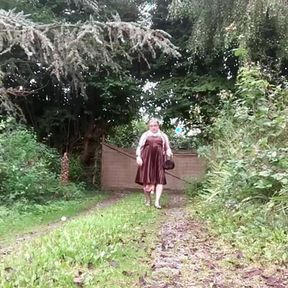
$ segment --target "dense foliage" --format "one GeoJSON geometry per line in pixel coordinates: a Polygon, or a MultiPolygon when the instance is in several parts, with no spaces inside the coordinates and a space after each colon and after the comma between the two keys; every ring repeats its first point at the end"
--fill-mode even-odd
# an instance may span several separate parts
{"type": "Polygon", "coordinates": [[[229,241],[253,261],[287,263],[288,258],[286,229],[287,221],[288,158],[287,154],[288,104],[287,83],[271,84],[271,75],[264,73],[257,65],[244,65],[240,70],[237,80],[235,94],[225,90],[220,93],[222,107],[210,130],[213,140],[209,146],[203,147],[198,150],[207,161],[207,173],[202,181],[197,180],[186,190],[195,200],[192,213],[196,216],[209,221],[211,229],[229,241]]]}
{"type": "Polygon", "coordinates": [[[219,117],[213,125],[212,130],[214,140],[208,154],[210,170],[207,175],[207,184],[206,191],[210,198],[219,197],[224,200],[233,200],[237,202],[258,199],[262,201],[268,201],[272,197],[276,200],[281,198],[287,204],[287,191],[288,185],[287,176],[287,138],[288,116],[287,104],[288,98],[286,84],[276,86],[270,83],[266,76],[262,74],[259,68],[254,66],[244,66],[240,71],[236,86],[237,90],[235,94],[223,91],[221,97],[224,104],[219,117]]]}
{"type": "Polygon", "coordinates": [[[11,204],[18,200],[24,202],[41,202],[61,197],[66,199],[76,197],[81,195],[81,188],[73,184],[63,185],[59,184],[60,158],[57,152],[43,144],[38,143],[36,139],[36,135],[25,128],[16,124],[11,120],[9,121],[1,121],[0,148],[1,153],[0,158],[0,200],[2,203],[11,204]]]}
{"type": "Polygon", "coordinates": [[[248,61],[259,63],[262,69],[268,70],[274,81],[287,77],[287,15],[288,11],[286,1],[260,0],[255,1],[235,0],[228,1],[202,0],[198,1],[190,0],[155,0],[156,7],[153,13],[153,27],[164,27],[173,37],[175,42],[180,47],[182,58],[178,59],[161,58],[152,68],[154,72],[152,79],[158,83],[147,101],[147,108],[149,113],[154,114],[155,106],[159,107],[158,114],[162,116],[166,122],[175,117],[180,118],[187,126],[200,128],[203,132],[201,136],[205,141],[213,139],[207,128],[209,127],[221,109],[222,102],[220,101],[219,92],[224,89],[234,90],[239,67],[248,61]]]}
{"type": "Polygon", "coordinates": [[[232,54],[224,67],[223,62],[225,49],[216,54],[211,51],[207,52],[205,57],[195,54],[190,44],[190,36],[195,26],[194,20],[184,15],[180,17],[171,17],[171,10],[169,13],[169,5],[172,1],[162,0],[157,0],[152,14],[153,25],[151,27],[161,29],[164,27],[172,36],[182,56],[181,58],[161,57],[154,62],[152,66],[152,75],[147,77],[157,85],[146,95],[145,107],[148,114],[157,116],[163,119],[166,125],[170,125],[170,120],[176,118],[184,124],[189,129],[202,129],[201,140],[207,141],[210,137],[207,133],[207,128],[211,123],[212,119],[217,115],[217,108],[219,105],[219,100],[218,93],[223,89],[233,88],[235,76],[237,72],[238,66],[237,58],[232,54]],[[228,77],[228,70],[233,72],[233,77],[228,77]]]}
{"type": "Polygon", "coordinates": [[[206,53],[212,54],[216,54],[223,50],[238,49],[238,53],[241,54],[241,49],[246,49],[248,58],[254,61],[258,60],[266,64],[272,61],[281,65],[282,60],[286,62],[287,58],[288,9],[286,0],[257,0],[253,1],[239,0],[230,0],[226,1],[216,0],[172,0],[170,11],[172,17],[178,18],[189,17],[193,22],[193,27],[190,39],[190,46],[195,54],[204,57],[206,53]]]}

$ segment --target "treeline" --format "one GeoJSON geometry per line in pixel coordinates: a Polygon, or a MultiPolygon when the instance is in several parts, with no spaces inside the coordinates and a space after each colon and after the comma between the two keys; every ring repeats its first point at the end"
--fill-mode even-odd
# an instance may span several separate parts
{"type": "MultiPolygon", "coordinates": [[[[285,200],[285,153],[284,149],[285,121],[285,92],[287,77],[287,59],[288,9],[285,1],[244,0],[218,1],[174,0],[136,1],[68,1],[2,1],[0,5],[1,30],[0,37],[1,86],[0,91],[1,112],[4,117],[12,115],[34,132],[29,136],[59,151],[57,164],[47,164],[47,160],[31,161],[44,168],[55,174],[46,180],[53,182],[59,175],[60,154],[69,152],[81,179],[91,181],[95,176],[101,140],[103,136],[123,146],[133,145],[133,141],[144,127],[141,123],[135,124],[140,117],[140,107],[148,115],[161,117],[168,132],[171,128],[171,118],[182,123],[187,131],[196,130],[202,132],[184,140],[175,139],[175,148],[196,148],[203,151],[209,147],[205,153],[210,163],[204,191],[213,200],[218,194],[224,199],[239,202],[250,197],[266,203],[273,198],[274,203],[285,200]],[[156,87],[143,93],[142,87],[149,80],[156,87]]],[[[29,156],[38,160],[38,156],[23,152],[27,157],[23,170],[28,169],[29,156]]],[[[13,186],[3,186],[2,193],[9,193],[13,186]]],[[[20,141],[23,128],[17,128],[20,141]]],[[[8,185],[7,174],[13,175],[5,172],[3,177],[8,185]]],[[[2,133],[5,142],[5,128],[2,133]]],[[[23,143],[22,148],[29,149],[23,143]]]]}

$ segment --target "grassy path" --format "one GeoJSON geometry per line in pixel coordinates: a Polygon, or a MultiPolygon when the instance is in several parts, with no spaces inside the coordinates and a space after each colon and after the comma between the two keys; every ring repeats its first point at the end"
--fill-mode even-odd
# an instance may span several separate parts
{"type": "Polygon", "coordinates": [[[15,248],[23,243],[46,234],[62,226],[66,223],[77,218],[93,213],[98,210],[113,205],[120,199],[126,195],[126,193],[101,193],[101,194],[83,199],[68,201],[60,201],[54,202],[50,205],[45,206],[45,210],[40,215],[34,209],[32,213],[24,214],[25,217],[13,216],[14,219],[6,219],[4,225],[0,226],[0,232],[2,232],[0,238],[0,254],[4,255],[11,254],[15,248]],[[63,222],[62,217],[65,217],[63,222]]]}
{"type": "Polygon", "coordinates": [[[242,252],[220,238],[210,233],[206,224],[192,217],[184,195],[171,193],[162,210],[147,207],[143,205],[143,195],[134,193],[119,201],[102,204],[107,209],[97,209],[73,219],[49,233],[23,243],[19,249],[0,259],[0,288],[51,287],[68,288],[72,287],[127,288],[132,287],[155,288],[205,288],[209,287],[230,288],[248,287],[253,288],[283,288],[288,287],[288,269],[283,265],[261,265],[244,256],[242,252]]]}
{"type": "Polygon", "coordinates": [[[142,287],[149,288],[206,288],[210,287],[219,288],[240,288],[244,287],[255,288],[283,288],[288,287],[288,269],[286,265],[277,265],[271,263],[264,265],[252,261],[239,250],[235,248],[227,242],[209,232],[207,228],[207,224],[191,217],[191,206],[186,207],[187,201],[183,195],[171,194],[170,203],[160,230],[159,239],[152,256],[151,268],[151,274],[142,281],[142,287]]]}
{"type": "Polygon", "coordinates": [[[143,205],[142,194],[133,194],[105,209],[99,209],[66,223],[62,226],[48,234],[23,243],[17,251],[12,251],[10,255],[1,258],[0,265],[0,287],[6,288],[15,287],[121,287],[136,287],[144,271],[149,272],[149,257],[155,237],[154,232],[159,224],[157,218],[161,215],[161,211],[151,208],[150,209],[143,205]]]}
{"type": "Polygon", "coordinates": [[[46,204],[47,205],[34,205],[28,206],[27,204],[24,208],[20,208],[21,212],[20,212],[18,207],[7,208],[2,206],[0,208],[1,212],[5,211],[7,213],[2,213],[0,221],[0,244],[9,243],[18,239],[23,238],[36,232],[43,229],[41,227],[53,226],[57,223],[59,224],[63,216],[69,218],[92,208],[98,203],[109,196],[103,193],[102,193],[97,195],[81,199],[65,201],[66,200],[56,200],[46,204]]]}

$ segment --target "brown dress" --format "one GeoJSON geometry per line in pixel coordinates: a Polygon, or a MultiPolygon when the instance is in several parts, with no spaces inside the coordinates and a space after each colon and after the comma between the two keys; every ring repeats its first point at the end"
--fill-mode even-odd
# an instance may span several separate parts
{"type": "Polygon", "coordinates": [[[143,165],[140,167],[138,167],[135,182],[141,185],[154,184],[154,185],[161,184],[165,185],[166,181],[165,172],[163,168],[164,156],[163,145],[163,141],[161,137],[157,136],[149,136],[147,139],[141,152],[141,157],[143,161],[143,165]]]}

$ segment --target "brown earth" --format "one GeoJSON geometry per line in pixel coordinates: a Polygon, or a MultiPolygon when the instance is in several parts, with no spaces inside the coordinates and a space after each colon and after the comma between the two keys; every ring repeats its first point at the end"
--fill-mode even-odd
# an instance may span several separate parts
{"type": "Polygon", "coordinates": [[[241,287],[260,288],[272,287],[283,288],[288,287],[288,271],[287,267],[280,267],[272,264],[268,267],[264,267],[256,264],[246,259],[241,251],[237,250],[217,237],[210,234],[204,223],[193,219],[189,216],[185,207],[186,200],[184,195],[175,194],[171,194],[168,208],[164,210],[166,216],[159,233],[159,242],[156,246],[152,254],[151,271],[151,276],[142,276],[139,282],[140,287],[151,288],[176,288],[180,287],[191,288],[206,288],[210,287],[217,288],[236,288],[241,287]]]}

